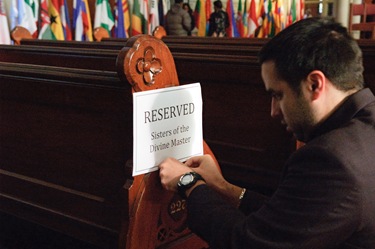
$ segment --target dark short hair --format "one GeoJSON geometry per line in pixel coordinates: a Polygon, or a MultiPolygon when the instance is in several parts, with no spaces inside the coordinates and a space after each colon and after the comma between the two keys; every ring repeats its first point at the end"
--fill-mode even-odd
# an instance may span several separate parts
{"type": "Polygon", "coordinates": [[[267,61],[274,61],[276,70],[279,78],[286,81],[292,88],[298,91],[302,80],[306,79],[309,73],[316,69],[322,71],[331,82],[339,89],[345,91],[353,89],[360,89],[364,87],[363,71],[362,52],[357,43],[349,34],[346,28],[336,22],[331,18],[308,18],[297,22],[291,25],[282,31],[268,42],[261,50],[259,56],[259,60],[261,64],[267,61]]]}
{"type": "Polygon", "coordinates": [[[214,6],[218,8],[222,8],[222,2],[220,0],[216,0],[214,3],[214,6]]]}
{"type": "Polygon", "coordinates": [[[175,0],[175,3],[182,3],[184,1],[182,0],[175,0]]]}

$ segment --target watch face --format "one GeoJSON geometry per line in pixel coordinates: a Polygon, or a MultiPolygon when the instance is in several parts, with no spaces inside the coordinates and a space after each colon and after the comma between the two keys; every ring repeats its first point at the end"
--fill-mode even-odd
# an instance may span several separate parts
{"type": "Polygon", "coordinates": [[[193,176],[191,174],[187,174],[183,176],[181,180],[181,184],[183,185],[187,185],[193,181],[193,176]]]}

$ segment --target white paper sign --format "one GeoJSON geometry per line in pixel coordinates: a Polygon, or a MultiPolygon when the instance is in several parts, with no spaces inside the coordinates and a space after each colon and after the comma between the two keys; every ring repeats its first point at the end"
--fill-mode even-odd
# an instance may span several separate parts
{"type": "Polygon", "coordinates": [[[133,176],[158,170],[158,166],[162,161],[168,157],[173,157],[183,162],[190,157],[203,154],[202,110],[202,105],[201,88],[199,83],[185,85],[141,92],[133,93],[133,176]]]}

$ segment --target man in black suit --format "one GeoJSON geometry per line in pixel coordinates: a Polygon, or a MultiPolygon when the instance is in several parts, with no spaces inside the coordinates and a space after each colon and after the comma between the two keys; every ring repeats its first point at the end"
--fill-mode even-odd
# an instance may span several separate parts
{"type": "Polygon", "coordinates": [[[226,181],[219,172],[212,158],[208,155],[192,158],[183,164],[172,158],[168,158],[160,164],[161,183],[167,190],[178,191],[187,198],[189,228],[209,243],[210,248],[291,248],[295,249],[348,248],[375,248],[375,98],[372,92],[364,87],[362,59],[362,53],[356,42],[341,25],[329,19],[309,18],[295,23],[281,32],[261,49],[260,58],[262,76],[266,89],[272,96],[271,116],[277,119],[305,145],[293,153],[286,163],[279,186],[271,198],[265,198],[259,194],[234,185],[226,181]]]}

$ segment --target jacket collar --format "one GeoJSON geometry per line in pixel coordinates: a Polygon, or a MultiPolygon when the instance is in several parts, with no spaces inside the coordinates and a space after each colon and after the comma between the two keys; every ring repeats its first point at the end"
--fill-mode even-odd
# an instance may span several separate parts
{"type": "Polygon", "coordinates": [[[369,88],[365,88],[349,96],[341,106],[326,120],[313,131],[308,138],[307,142],[311,140],[316,137],[328,132],[339,127],[348,122],[355,117],[358,112],[366,106],[370,104],[375,102],[375,97],[369,88]]]}

